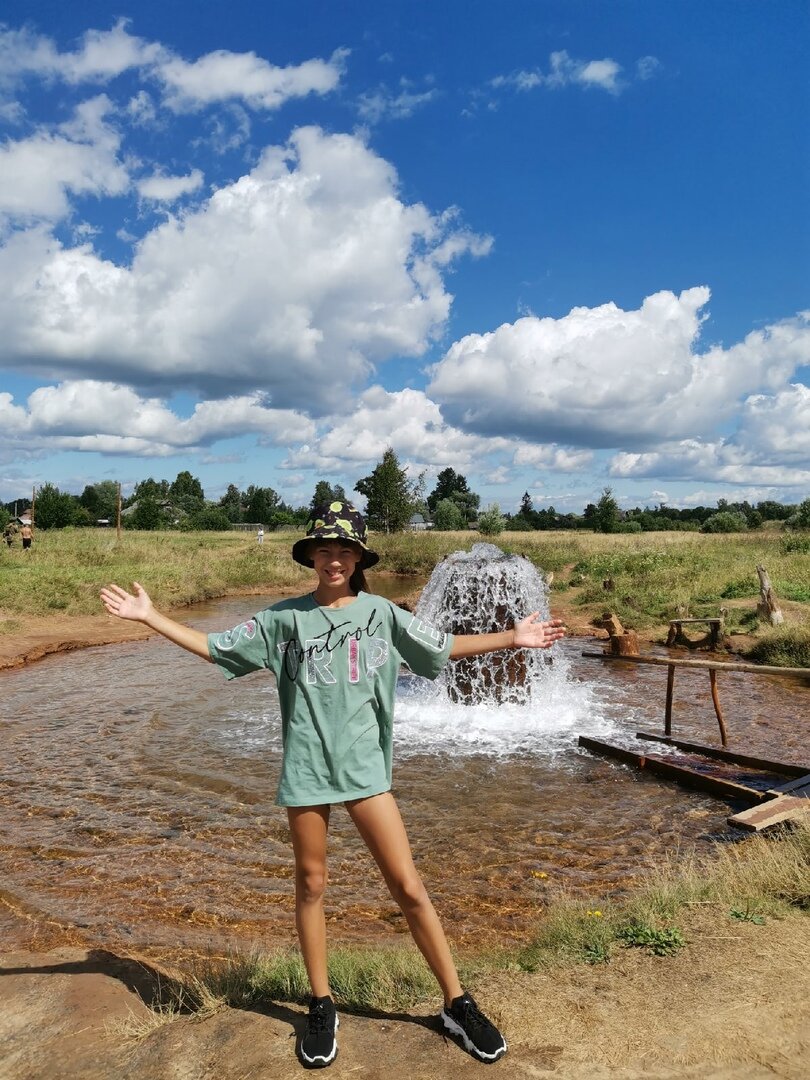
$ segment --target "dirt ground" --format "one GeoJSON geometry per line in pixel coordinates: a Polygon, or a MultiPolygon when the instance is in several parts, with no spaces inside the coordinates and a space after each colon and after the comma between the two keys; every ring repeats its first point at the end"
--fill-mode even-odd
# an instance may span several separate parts
{"type": "MultiPolygon", "coordinates": [[[[609,965],[582,965],[546,974],[503,973],[483,979],[474,988],[479,1001],[503,1027],[511,1049],[494,1067],[502,1078],[552,1077],[556,1080],[798,1080],[806,1076],[810,1052],[810,919],[800,914],[761,925],[726,921],[723,914],[694,908],[688,921],[679,920],[689,943],[676,957],[660,958],[621,949],[609,965]]],[[[40,954],[20,953],[0,957],[0,1079],[11,1080],[288,1080],[302,1072],[294,1053],[304,1014],[301,1006],[272,1002],[244,1010],[224,1007],[203,1021],[184,1016],[135,1038],[124,1029],[151,1016],[145,1002],[154,999],[161,976],[148,961],[103,950],[67,947],[40,954]]],[[[436,1018],[439,1001],[407,1013],[342,1013],[338,1056],[329,1074],[337,1080],[457,1080],[480,1075],[483,1067],[439,1031],[436,1018]]]]}

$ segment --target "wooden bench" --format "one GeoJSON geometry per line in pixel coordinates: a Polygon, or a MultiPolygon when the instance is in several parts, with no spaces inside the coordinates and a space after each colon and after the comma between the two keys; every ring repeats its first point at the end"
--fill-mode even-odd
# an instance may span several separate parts
{"type": "Polygon", "coordinates": [[[690,648],[697,648],[708,645],[711,650],[717,650],[720,645],[724,620],[719,617],[716,618],[684,618],[671,620],[666,645],[670,647],[677,645],[684,645],[690,648]],[[686,637],[683,631],[683,626],[687,624],[708,624],[709,629],[707,634],[701,639],[694,641],[686,637]]]}

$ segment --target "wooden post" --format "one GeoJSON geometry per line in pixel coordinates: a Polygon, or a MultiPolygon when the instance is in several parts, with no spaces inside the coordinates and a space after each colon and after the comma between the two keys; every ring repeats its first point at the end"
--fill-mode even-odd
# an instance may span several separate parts
{"type": "Polygon", "coordinates": [[[665,713],[665,735],[670,736],[672,733],[672,711],[675,671],[675,667],[672,663],[667,666],[667,683],[665,713]]]}
{"type": "Polygon", "coordinates": [[[779,607],[766,570],[762,565],[756,567],[760,582],[760,601],[757,608],[758,616],[772,626],[776,626],[784,623],[784,616],[779,607]]]}
{"type": "Polygon", "coordinates": [[[117,492],[117,523],[116,527],[117,531],[117,541],[120,542],[121,536],[121,485],[118,481],[117,492]]]}
{"type": "Polygon", "coordinates": [[[727,732],[722,711],[720,706],[719,697],[717,686],[717,672],[715,668],[711,668],[709,672],[712,698],[719,726],[722,746],[725,747],[728,745],[727,732]]]}
{"type": "Polygon", "coordinates": [[[32,502],[30,514],[30,527],[33,535],[34,530],[35,514],[35,508],[36,490],[35,485],[32,489],[32,502]]]}

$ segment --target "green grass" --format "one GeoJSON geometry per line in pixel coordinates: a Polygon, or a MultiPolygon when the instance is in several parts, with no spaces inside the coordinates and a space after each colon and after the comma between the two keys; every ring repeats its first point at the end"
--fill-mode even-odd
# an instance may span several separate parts
{"type": "Polygon", "coordinates": [[[810,668],[810,625],[805,624],[794,626],[783,626],[769,631],[746,652],[746,659],[752,662],[778,666],[810,668]]]}
{"type": "MultiPolygon", "coordinates": [[[[526,556],[541,571],[554,574],[552,589],[574,597],[588,619],[610,608],[626,626],[640,630],[666,626],[671,618],[716,616],[720,606],[732,604],[728,620],[736,629],[753,631],[758,591],[757,564],[766,565],[778,598],[810,607],[810,551],[795,538],[769,529],[746,534],[721,536],[682,532],[608,535],[585,532],[504,532],[494,539],[505,552],[526,556]]],[[[25,557],[20,549],[0,552],[0,632],[9,632],[15,616],[56,612],[77,615],[99,612],[98,589],[110,580],[126,586],[136,579],[147,588],[158,606],[175,607],[241,590],[272,591],[310,587],[311,576],[289,557],[295,533],[268,534],[260,548],[251,533],[124,532],[119,543],[111,530],[69,529],[37,532],[32,553],[25,557]]],[[[380,571],[427,577],[444,556],[483,540],[477,532],[373,534],[370,543],[381,554],[380,571]]],[[[792,666],[796,664],[796,646],[787,644],[792,666]]]]}

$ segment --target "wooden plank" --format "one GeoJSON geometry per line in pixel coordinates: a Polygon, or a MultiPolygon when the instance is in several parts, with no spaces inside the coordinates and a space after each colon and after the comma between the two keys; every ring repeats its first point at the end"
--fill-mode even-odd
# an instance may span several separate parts
{"type": "Polygon", "coordinates": [[[796,819],[810,812],[810,800],[784,795],[730,816],[726,819],[729,824],[751,831],[759,831],[763,829],[790,819],[796,819]]]}
{"type": "Polygon", "coordinates": [[[657,742],[672,746],[684,751],[695,753],[733,763],[801,778],[810,782],[810,767],[785,763],[738,753],[726,749],[678,739],[672,737],[639,731],[635,733],[638,739],[657,742]]]}
{"type": "Polygon", "coordinates": [[[749,801],[759,802],[773,797],[762,791],[753,789],[736,782],[701,772],[686,765],[680,765],[666,761],[654,755],[644,755],[632,750],[595,738],[579,736],[579,745],[598,753],[632,764],[666,778],[700,790],[730,798],[743,798],[749,801]]]}
{"type": "Polygon", "coordinates": [[[720,671],[730,671],[779,675],[802,678],[810,680],[810,668],[794,668],[749,664],[738,662],[674,659],[649,655],[627,656],[615,656],[608,653],[585,650],[581,652],[582,657],[616,662],[643,663],[665,667],[671,665],[685,667],[709,669],[714,668],[720,671]]]}
{"type": "Polygon", "coordinates": [[[644,768],[656,774],[700,790],[730,798],[740,798],[756,802],[760,802],[773,798],[765,792],[748,787],[740,783],[701,772],[686,765],[681,765],[670,762],[653,755],[647,755],[644,760],[644,768]]]}
{"type": "Polygon", "coordinates": [[[677,625],[694,624],[698,623],[707,624],[714,624],[719,625],[723,623],[723,618],[684,618],[680,619],[669,620],[671,626],[677,625]]]}
{"type": "Polygon", "coordinates": [[[797,797],[806,798],[810,798],[810,775],[805,775],[797,779],[772,789],[775,792],[782,794],[790,793],[797,797]]]}
{"type": "Polygon", "coordinates": [[[644,755],[626,748],[591,737],[580,736],[578,740],[579,745],[594,752],[615,758],[629,764],[634,764],[640,768],[644,768],[644,755]]]}

